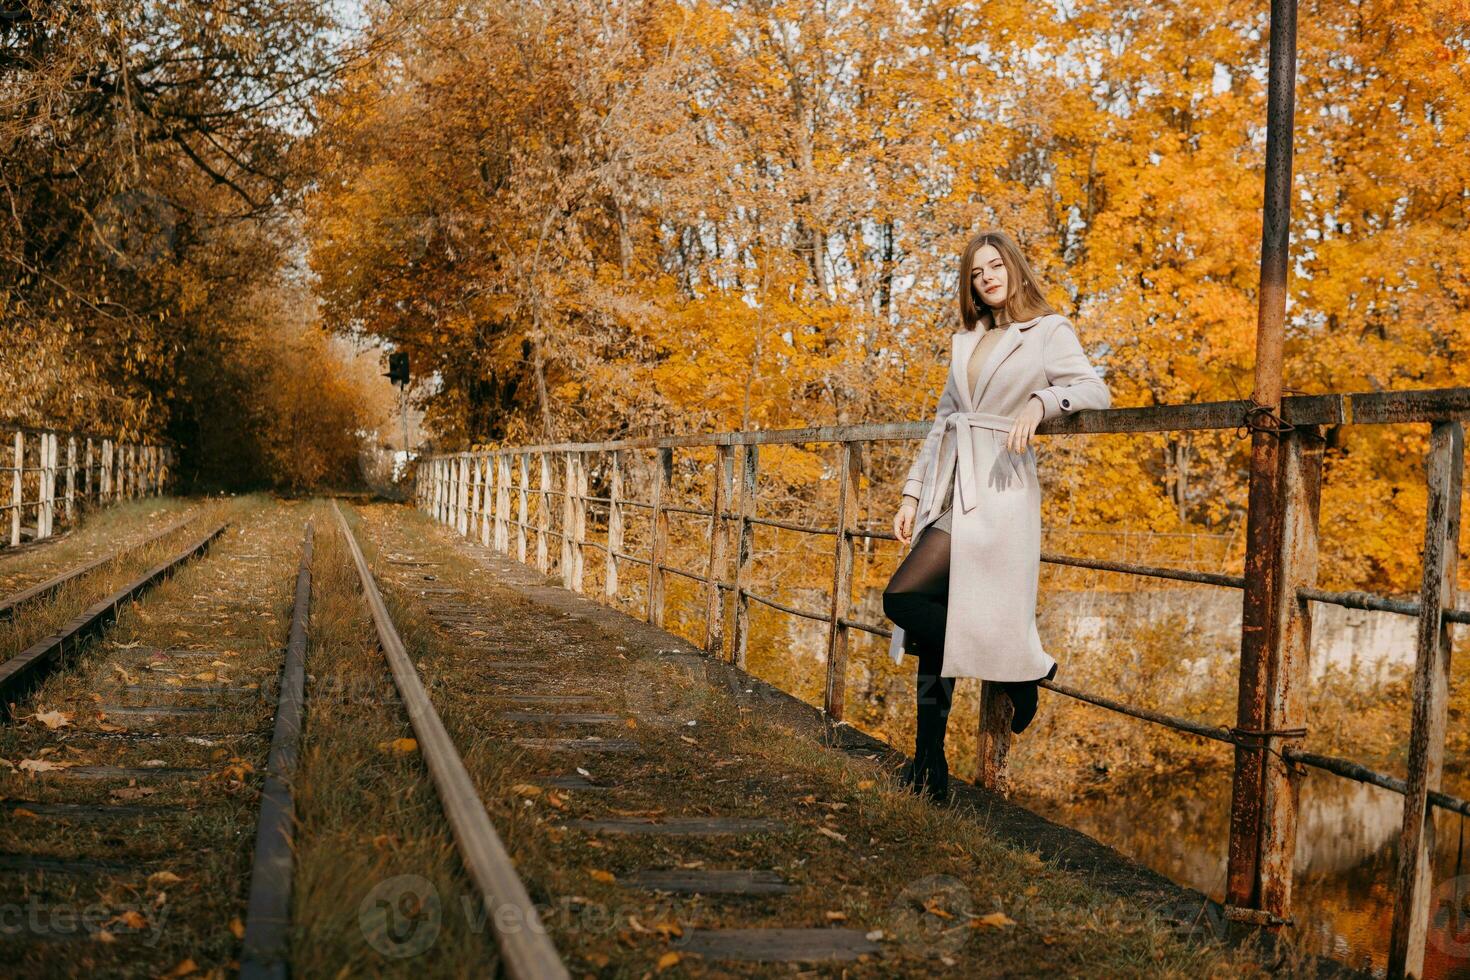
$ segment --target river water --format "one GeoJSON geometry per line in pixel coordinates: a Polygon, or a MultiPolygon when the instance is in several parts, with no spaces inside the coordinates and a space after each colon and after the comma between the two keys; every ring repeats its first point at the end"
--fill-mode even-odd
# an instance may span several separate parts
{"type": "MultiPolygon", "coordinates": [[[[1384,977],[1391,921],[1402,797],[1388,791],[1310,770],[1302,788],[1293,906],[1297,941],[1308,950],[1384,977]]],[[[1175,881],[1222,900],[1226,875],[1230,784],[1228,769],[1152,779],[1064,805],[1018,794],[1015,802],[1104,842],[1175,881]]],[[[1457,814],[1438,812],[1434,905],[1436,912],[1426,953],[1424,980],[1470,980],[1470,830],[1457,814]]]]}

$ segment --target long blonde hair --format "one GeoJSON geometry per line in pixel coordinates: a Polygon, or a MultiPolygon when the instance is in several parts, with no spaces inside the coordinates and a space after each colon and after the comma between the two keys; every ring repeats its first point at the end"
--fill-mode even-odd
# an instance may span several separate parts
{"type": "Polygon", "coordinates": [[[993,325],[993,315],[988,305],[975,295],[972,280],[975,253],[986,245],[991,245],[998,251],[1007,271],[1009,294],[1003,307],[1010,321],[1021,321],[1056,312],[1043,296],[1037,278],[1017,245],[1010,235],[998,228],[978,233],[966,244],[961,256],[958,294],[961,318],[966,330],[973,330],[983,321],[987,328],[993,325]]]}

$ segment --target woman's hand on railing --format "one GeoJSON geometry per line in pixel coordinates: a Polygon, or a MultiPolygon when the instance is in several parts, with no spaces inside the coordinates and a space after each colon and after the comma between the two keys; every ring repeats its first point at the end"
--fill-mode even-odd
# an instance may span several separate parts
{"type": "Polygon", "coordinates": [[[917,501],[910,497],[905,497],[903,502],[894,518],[893,524],[895,535],[905,546],[910,544],[917,511],[917,501]]]}
{"type": "Polygon", "coordinates": [[[1006,447],[1012,454],[1020,454],[1025,452],[1044,417],[1044,406],[1039,397],[1033,393],[1016,419],[1006,441],[1006,447]]]}

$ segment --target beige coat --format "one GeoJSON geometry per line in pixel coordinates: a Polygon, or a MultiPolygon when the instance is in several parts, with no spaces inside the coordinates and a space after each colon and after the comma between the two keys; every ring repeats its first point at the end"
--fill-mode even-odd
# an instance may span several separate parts
{"type": "MultiPolygon", "coordinates": [[[[1009,429],[1033,393],[1040,397],[1044,421],[1085,409],[1106,409],[1111,396],[1082,349],[1070,321],[1060,315],[1051,314],[1011,323],[982,366],[973,393],[965,384],[969,356],[982,335],[979,330],[958,332],[952,336],[951,364],[932,427],[908,473],[903,492],[920,500],[913,538],[942,512],[945,488],[953,483],[950,575],[943,676],[1006,681],[1032,680],[1044,676],[1055,661],[1042,647],[1035,620],[1041,532],[1040,495],[1033,447],[1018,457],[1004,448],[1009,429]]],[[[903,629],[895,626],[889,652],[895,662],[902,662],[903,629]]]]}

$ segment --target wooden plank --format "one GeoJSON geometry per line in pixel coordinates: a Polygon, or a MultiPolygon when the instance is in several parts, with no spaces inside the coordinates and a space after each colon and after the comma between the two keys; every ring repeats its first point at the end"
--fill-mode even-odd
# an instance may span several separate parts
{"type": "Polygon", "coordinates": [[[1439,790],[1442,776],[1452,644],[1451,628],[1441,615],[1444,608],[1455,604],[1457,586],[1464,448],[1463,426],[1457,421],[1436,423],[1432,429],[1427,474],[1429,494],[1426,515],[1416,657],[1412,686],[1412,711],[1405,795],[1387,973],[1391,979],[1421,976],[1430,921],[1435,827],[1427,793],[1439,790]]]}
{"type": "Polygon", "coordinates": [[[743,670],[746,666],[750,624],[748,589],[753,580],[754,564],[754,525],[751,520],[757,515],[758,471],[758,446],[746,445],[742,452],[741,477],[739,483],[737,508],[740,518],[737,540],[731,659],[736,666],[743,670]]]}
{"type": "Polygon", "coordinates": [[[599,699],[591,695],[578,694],[574,695],[508,695],[502,699],[519,704],[538,704],[542,703],[555,704],[583,704],[595,702],[599,699]]]}
{"type": "Polygon", "coordinates": [[[550,525],[551,518],[550,503],[552,484],[552,474],[550,456],[546,451],[538,454],[540,473],[536,527],[537,534],[536,569],[545,575],[550,571],[549,547],[550,525]]]}
{"type": "Polygon", "coordinates": [[[712,836],[764,833],[785,833],[789,828],[784,822],[763,818],[712,817],[689,817],[685,818],[669,818],[659,821],[632,818],[614,819],[587,819],[566,821],[561,827],[589,832],[637,835],[712,836]]]}
{"type": "Polygon", "coordinates": [[[148,705],[136,706],[105,703],[93,705],[94,709],[110,716],[145,717],[183,717],[187,716],[217,714],[232,710],[238,710],[238,706],[174,706],[148,705]]]}
{"type": "Polygon", "coordinates": [[[624,544],[622,466],[620,453],[615,451],[610,454],[610,481],[607,536],[608,548],[604,555],[605,560],[604,579],[604,594],[616,604],[619,588],[617,555],[622,552],[624,544]]]}
{"type": "Polygon", "coordinates": [[[178,767],[120,767],[101,765],[89,765],[49,771],[40,775],[66,779],[74,779],[95,781],[116,780],[197,779],[204,777],[211,771],[204,768],[178,767]]]}
{"type": "Polygon", "coordinates": [[[21,543],[22,508],[23,496],[24,445],[25,440],[23,431],[17,430],[14,434],[13,467],[12,472],[12,490],[10,511],[11,515],[11,526],[10,543],[13,548],[21,543]]]}
{"type": "Polygon", "coordinates": [[[500,712],[496,717],[500,720],[545,725],[576,725],[616,723],[623,721],[620,715],[610,713],[538,712],[516,711],[500,712]]]}
{"type": "Polygon", "coordinates": [[[490,919],[505,971],[511,978],[568,980],[570,976],[550,940],[536,908],[492,824],[470,776],[428,695],[391,619],[365,559],[337,502],[332,504],[352,556],[379,635],[380,642],[450,825],[466,868],[480,892],[486,908],[498,910],[490,919]],[[512,909],[516,919],[513,929],[504,927],[501,909],[512,909]]]}
{"type": "Polygon", "coordinates": [[[1008,796],[1010,791],[1008,759],[1012,736],[1010,728],[1014,710],[1013,702],[997,685],[989,681],[982,681],[981,685],[978,730],[976,784],[1003,796],[1008,796]]]}
{"type": "MultiPolygon", "coordinates": [[[[1303,426],[1284,434],[1279,455],[1281,504],[1280,587],[1271,595],[1273,624],[1268,677],[1266,729],[1272,731],[1305,731],[1311,640],[1311,605],[1297,595],[1300,589],[1315,586],[1318,566],[1318,533],[1324,441],[1316,428],[1303,426]]],[[[1263,739],[1263,757],[1258,908],[1279,920],[1291,917],[1300,789],[1303,770],[1286,762],[1281,750],[1289,743],[1283,736],[1263,739]]]]}
{"type": "Polygon", "coordinates": [[[513,739],[514,743],[527,748],[554,751],[612,753],[632,752],[637,750],[637,743],[633,740],[610,738],[539,738],[525,737],[513,739]]]}
{"type": "Polygon", "coordinates": [[[619,879],[619,884],[630,887],[684,894],[781,894],[794,891],[795,887],[784,880],[778,872],[762,869],[674,869],[642,869],[619,879]]]}
{"type": "Polygon", "coordinates": [[[517,456],[519,477],[518,496],[518,519],[516,523],[517,546],[516,559],[522,563],[526,562],[527,543],[526,538],[529,525],[528,516],[530,484],[529,461],[527,454],[522,453],[517,456]]]}
{"type": "Polygon", "coordinates": [[[288,971],[290,913],[294,871],[293,837],[296,818],[292,788],[296,780],[304,715],[305,660],[311,597],[311,564],[314,548],[314,524],[307,522],[296,579],[291,622],[289,626],[276,715],[256,831],[240,964],[240,977],[249,980],[285,977],[288,971]]]}
{"type": "Polygon", "coordinates": [[[557,789],[574,790],[586,790],[593,791],[614,789],[615,787],[603,784],[598,784],[579,774],[575,773],[544,776],[538,776],[532,777],[534,782],[544,787],[557,789]]]}
{"type": "Polygon", "coordinates": [[[727,541],[722,515],[733,493],[733,448],[726,446],[717,446],[712,475],[711,506],[705,592],[705,632],[704,649],[710,655],[723,660],[724,630],[724,597],[721,587],[728,577],[727,541]]]}
{"type": "Polygon", "coordinates": [[[646,618],[649,623],[662,627],[664,622],[665,576],[660,564],[668,549],[668,516],[664,509],[664,504],[672,478],[673,468],[673,450],[669,448],[660,448],[656,456],[654,483],[652,490],[651,532],[649,574],[648,580],[646,618]]]}
{"type": "Polygon", "coordinates": [[[697,954],[709,959],[763,962],[819,962],[833,960],[843,961],[854,960],[863,955],[879,955],[883,951],[877,943],[867,939],[863,930],[842,928],[758,928],[704,929],[696,928],[688,931],[678,944],[681,952],[697,954]]]}
{"type": "Polygon", "coordinates": [[[0,853],[0,872],[21,873],[37,873],[67,875],[86,875],[143,873],[158,863],[156,861],[140,862],[128,862],[93,859],[76,859],[37,854],[0,853]]]}
{"type": "Polygon", "coordinates": [[[99,804],[55,803],[24,800],[0,800],[0,809],[13,815],[15,810],[21,809],[42,817],[64,820],[96,821],[120,819],[153,819],[162,817],[187,815],[196,812],[196,808],[178,804],[99,804]]]}
{"type": "Polygon", "coordinates": [[[840,455],[834,552],[833,578],[830,591],[829,622],[826,650],[827,665],[824,689],[823,709],[829,723],[841,722],[844,718],[847,657],[850,631],[844,622],[851,604],[854,553],[852,538],[846,533],[859,511],[858,490],[862,470],[861,443],[846,443],[839,446],[840,455]]]}

